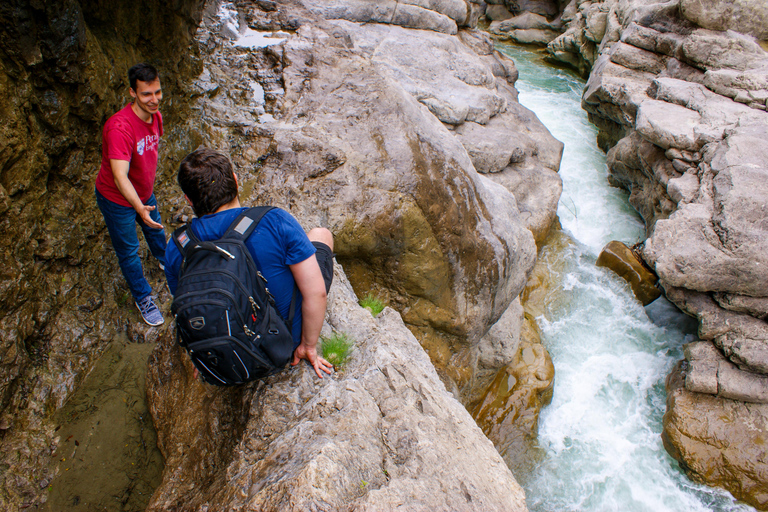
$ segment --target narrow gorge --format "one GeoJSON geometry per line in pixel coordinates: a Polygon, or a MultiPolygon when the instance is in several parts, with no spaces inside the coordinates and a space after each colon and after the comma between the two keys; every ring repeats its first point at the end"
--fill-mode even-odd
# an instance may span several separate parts
{"type": "Polygon", "coordinates": [[[546,282],[539,268],[558,233],[563,146],[518,99],[518,67],[477,24],[487,22],[494,37],[545,46],[549,57],[589,77],[582,101],[608,159],[610,183],[625,189],[646,224],[641,256],[657,273],[666,298],[699,322],[698,336],[668,379],[663,445],[693,479],[723,489],[759,509],[768,508],[763,440],[768,389],[765,358],[765,199],[766,103],[768,95],[767,13],[760,2],[639,1],[428,1],[292,0],[140,2],[17,2],[0,8],[0,109],[5,115],[0,153],[0,213],[1,261],[0,504],[4,509],[86,510],[96,506],[119,510],[528,510],[519,472],[536,444],[539,411],[551,400],[555,375],[539,319],[546,282]],[[304,226],[323,225],[335,233],[337,261],[324,333],[345,332],[356,341],[350,362],[332,378],[319,381],[303,365],[249,386],[215,390],[198,382],[173,336],[169,297],[160,270],[147,271],[167,320],[161,328],[148,328],[135,313],[92,196],[103,122],[127,100],[126,69],[144,59],[161,70],[165,126],[156,190],[167,231],[193,215],[174,180],[180,158],[202,144],[232,155],[245,204],[272,204],[290,211],[304,226]],[[357,302],[371,292],[391,306],[375,318],[357,302]],[[101,475],[101,495],[81,482],[96,471],[101,475]]]}

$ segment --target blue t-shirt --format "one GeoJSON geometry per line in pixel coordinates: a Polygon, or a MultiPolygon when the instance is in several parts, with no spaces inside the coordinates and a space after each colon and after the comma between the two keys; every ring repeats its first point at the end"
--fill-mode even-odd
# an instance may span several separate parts
{"type": "MultiPolygon", "coordinates": [[[[256,265],[267,281],[267,287],[274,298],[279,312],[287,320],[295,282],[289,266],[303,261],[312,256],[316,251],[303,229],[291,214],[283,210],[276,208],[267,213],[246,241],[246,246],[250,251],[256,265]]],[[[222,237],[234,220],[246,208],[232,208],[213,214],[193,219],[190,224],[192,231],[202,241],[214,240],[222,237]]],[[[167,245],[165,271],[170,293],[175,294],[182,257],[174,242],[167,245]]],[[[297,298],[292,331],[295,347],[301,342],[301,294],[297,292],[297,298]]]]}

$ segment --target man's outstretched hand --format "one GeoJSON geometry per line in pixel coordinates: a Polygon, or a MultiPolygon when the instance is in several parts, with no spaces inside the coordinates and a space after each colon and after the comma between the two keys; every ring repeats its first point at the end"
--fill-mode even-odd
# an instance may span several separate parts
{"type": "Polygon", "coordinates": [[[333,365],[323,358],[318,356],[316,347],[308,348],[303,342],[295,349],[291,365],[293,366],[297,365],[301,359],[306,359],[313,367],[319,378],[323,378],[321,370],[330,375],[332,373],[333,365]]]}

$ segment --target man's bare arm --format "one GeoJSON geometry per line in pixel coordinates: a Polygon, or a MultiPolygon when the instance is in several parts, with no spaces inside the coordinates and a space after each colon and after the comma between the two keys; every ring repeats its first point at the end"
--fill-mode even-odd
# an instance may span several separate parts
{"type": "Polygon", "coordinates": [[[112,171],[115,184],[120,192],[136,211],[147,226],[159,229],[163,228],[162,224],[155,222],[151,217],[149,212],[155,209],[155,206],[148,206],[143,204],[128,177],[128,173],[130,168],[130,162],[123,160],[110,159],[110,164],[112,171]]]}
{"type": "Polygon", "coordinates": [[[317,346],[325,315],[327,303],[327,295],[323,278],[316,258],[314,254],[311,257],[299,263],[289,266],[302,296],[302,327],[301,342],[295,351],[292,365],[297,365],[300,359],[307,359],[312,365],[319,378],[323,377],[321,370],[330,375],[333,367],[328,361],[317,355],[317,346]]]}

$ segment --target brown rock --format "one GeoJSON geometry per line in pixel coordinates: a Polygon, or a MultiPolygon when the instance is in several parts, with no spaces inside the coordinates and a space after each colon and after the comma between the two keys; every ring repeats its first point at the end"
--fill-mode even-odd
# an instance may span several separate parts
{"type": "Polygon", "coordinates": [[[628,282],[638,300],[644,305],[650,304],[661,295],[661,291],[655,286],[659,278],[643,264],[634,251],[621,242],[617,241],[611,241],[603,248],[596,262],[597,266],[605,267],[611,269],[628,282]]]}
{"type": "Polygon", "coordinates": [[[676,459],[691,478],[704,484],[725,488],[737,498],[750,504],[761,510],[768,508],[768,452],[766,434],[768,430],[768,404],[750,404],[689,391],[685,389],[681,364],[667,377],[667,411],[664,416],[662,437],[666,450],[676,459]]]}

